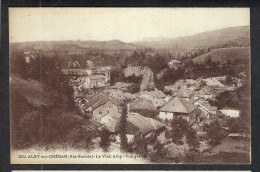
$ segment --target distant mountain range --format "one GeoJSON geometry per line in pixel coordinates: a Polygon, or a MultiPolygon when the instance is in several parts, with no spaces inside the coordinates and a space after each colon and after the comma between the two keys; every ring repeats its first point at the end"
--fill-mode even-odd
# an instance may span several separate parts
{"type": "Polygon", "coordinates": [[[191,36],[187,36],[174,38],[165,38],[161,37],[145,38],[141,41],[135,42],[136,45],[140,45],[145,46],[157,48],[164,48],[168,49],[175,48],[185,49],[188,48],[205,47],[218,45],[230,42],[230,41],[234,41],[239,43],[248,44],[250,43],[250,27],[248,26],[241,26],[237,27],[231,27],[218,30],[209,31],[196,34],[191,36]]]}
{"type": "Polygon", "coordinates": [[[231,41],[246,45],[250,44],[250,26],[242,26],[238,27],[233,27],[217,30],[209,31],[189,36],[173,38],[153,37],[155,38],[144,38],[143,40],[132,43],[126,43],[118,40],[104,41],[51,41],[23,42],[25,43],[10,43],[11,48],[15,48],[19,50],[34,49],[39,49],[48,51],[52,50],[71,51],[83,51],[86,49],[100,49],[108,51],[129,50],[134,50],[140,48],[147,47],[169,49],[183,49],[201,47],[206,47],[219,45],[227,43],[231,41]]]}
{"type": "Polygon", "coordinates": [[[117,40],[105,41],[95,41],[89,40],[91,41],[42,41],[30,42],[16,43],[12,43],[10,44],[11,48],[15,48],[19,50],[33,49],[38,50],[40,49],[44,51],[50,51],[54,50],[63,51],[83,51],[87,49],[99,49],[112,51],[125,50],[134,50],[138,47],[137,46],[131,43],[125,43],[121,41],[117,40]]]}

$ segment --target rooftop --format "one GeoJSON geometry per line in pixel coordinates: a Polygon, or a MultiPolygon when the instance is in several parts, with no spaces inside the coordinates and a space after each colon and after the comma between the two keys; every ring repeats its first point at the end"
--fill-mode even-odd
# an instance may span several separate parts
{"type": "Polygon", "coordinates": [[[106,77],[102,75],[91,75],[87,77],[91,80],[94,80],[105,79],[106,77]]]}
{"type": "MultiPolygon", "coordinates": [[[[130,133],[136,133],[134,132],[139,131],[143,134],[146,134],[152,131],[160,129],[164,127],[165,127],[165,125],[158,121],[152,118],[145,117],[139,114],[135,114],[127,118],[127,128],[126,126],[127,131],[125,132],[130,133]]],[[[110,132],[116,132],[120,130],[120,120],[118,119],[112,119],[101,128],[105,128],[110,132]]]]}
{"type": "Polygon", "coordinates": [[[178,96],[177,96],[171,100],[160,109],[160,111],[169,112],[185,113],[189,113],[196,109],[197,107],[197,106],[188,101],[187,101],[182,98],[178,96]]]}
{"type": "Polygon", "coordinates": [[[106,95],[102,93],[99,93],[88,99],[88,103],[86,104],[86,108],[91,107],[94,109],[98,107],[103,104],[104,104],[109,101],[110,101],[114,104],[119,106],[122,103],[118,100],[113,98],[106,95]]]}
{"type": "Polygon", "coordinates": [[[139,114],[137,114],[130,116],[128,119],[128,121],[134,125],[136,127],[137,127],[142,134],[146,134],[150,132],[151,131],[157,130],[161,128],[165,127],[165,125],[158,121],[152,118],[145,117],[139,114]]]}
{"type": "Polygon", "coordinates": [[[144,98],[139,98],[135,100],[129,104],[129,106],[130,110],[134,111],[145,110],[156,110],[155,105],[154,107],[153,102],[144,98]]]}
{"type": "Polygon", "coordinates": [[[164,98],[166,95],[160,90],[156,90],[154,91],[150,91],[151,95],[154,97],[164,98]]]}

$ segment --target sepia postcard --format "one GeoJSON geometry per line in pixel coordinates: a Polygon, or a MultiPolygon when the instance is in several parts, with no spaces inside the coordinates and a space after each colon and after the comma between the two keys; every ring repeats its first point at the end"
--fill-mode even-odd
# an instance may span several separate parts
{"type": "Polygon", "coordinates": [[[56,8],[24,7],[22,8],[9,8],[9,55],[10,115],[10,156],[12,164],[181,164],[251,164],[251,97],[250,28],[250,8],[56,8]]]}

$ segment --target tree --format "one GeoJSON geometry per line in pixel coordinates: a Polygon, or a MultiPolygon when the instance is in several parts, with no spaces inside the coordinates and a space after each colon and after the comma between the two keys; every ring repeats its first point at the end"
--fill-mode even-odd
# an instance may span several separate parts
{"type": "Polygon", "coordinates": [[[163,78],[159,81],[161,82],[165,82],[165,86],[167,84],[175,83],[178,80],[184,77],[184,69],[182,68],[178,68],[177,70],[171,69],[167,70],[163,76],[163,78]]]}
{"type": "Polygon", "coordinates": [[[104,151],[108,151],[108,149],[110,145],[110,134],[108,130],[105,129],[101,131],[101,137],[100,135],[101,139],[100,142],[100,146],[103,150],[104,151]]]}
{"type": "Polygon", "coordinates": [[[158,73],[161,70],[168,67],[168,65],[164,57],[163,57],[158,54],[157,53],[154,57],[150,57],[148,60],[148,66],[154,73],[158,73]]]}
{"type": "Polygon", "coordinates": [[[205,64],[210,65],[212,64],[212,57],[213,56],[209,55],[205,58],[205,64]]]}
{"type": "Polygon", "coordinates": [[[194,74],[191,68],[189,68],[185,70],[184,74],[184,78],[189,79],[193,79],[194,78],[194,74]]]}
{"type": "Polygon", "coordinates": [[[239,106],[239,100],[236,93],[232,91],[224,91],[226,92],[219,93],[216,97],[216,101],[211,103],[214,106],[216,106],[221,109],[225,107],[236,108],[240,107],[239,106]]]}
{"type": "Polygon", "coordinates": [[[231,65],[231,61],[232,60],[228,59],[226,64],[229,68],[231,65]]]}
{"type": "Polygon", "coordinates": [[[122,150],[125,151],[127,150],[128,146],[126,133],[127,125],[127,108],[125,104],[123,107],[122,114],[120,120],[120,129],[119,131],[121,143],[120,144],[122,150]]]}
{"type": "Polygon", "coordinates": [[[172,120],[172,125],[171,123],[172,129],[172,142],[174,142],[176,144],[183,144],[182,139],[184,135],[185,131],[188,126],[188,122],[184,119],[181,117],[177,117],[172,120]]]}
{"type": "Polygon", "coordinates": [[[211,123],[204,126],[204,130],[206,131],[206,135],[208,139],[209,145],[210,143],[213,147],[214,146],[220,143],[222,138],[223,138],[222,129],[220,123],[218,121],[215,121],[211,122],[211,123]]]}
{"type": "Polygon", "coordinates": [[[112,70],[110,75],[111,77],[111,84],[116,84],[114,83],[119,82],[123,81],[124,75],[123,77],[123,72],[121,68],[117,68],[117,69],[112,70]]]}
{"type": "Polygon", "coordinates": [[[186,133],[187,144],[188,144],[191,150],[195,150],[198,149],[200,144],[198,139],[197,134],[195,130],[195,129],[190,126],[190,127],[187,128],[186,133]]]}
{"type": "Polygon", "coordinates": [[[207,85],[206,81],[202,80],[200,82],[200,87],[202,87],[207,86],[207,85]]]}
{"type": "Polygon", "coordinates": [[[227,85],[232,85],[233,81],[232,77],[233,76],[229,75],[227,77],[226,75],[225,82],[227,85]]]}

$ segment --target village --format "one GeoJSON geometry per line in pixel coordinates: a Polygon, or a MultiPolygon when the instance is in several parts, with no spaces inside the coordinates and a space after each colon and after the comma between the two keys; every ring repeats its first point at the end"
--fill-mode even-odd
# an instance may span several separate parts
{"type": "MultiPolygon", "coordinates": [[[[232,78],[232,84],[225,85],[226,76],[195,79],[182,79],[175,82],[175,84],[165,86],[163,90],[155,88],[152,90],[141,90],[135,94],[131,90],[133,83],[116,82],[114,85],[110,85],[112,66],[95,66],[91,60],[87,62],[89,67],[85,69],[77,69],[80,65],[77,61],[71,62],[70,60],[67,69],[62,69],[62,73],[70,78],[69,85],[74,89],[73,97],[73,101],[80,111],[82,116],[92,122],[88,129],[100,132],[105,131],[109,133],[109,139],[116,148],[120,149],[120,122],[125,107],[127,112],[126,119],[126,131],[127,143],[130,145],[139,138],[149,140],[154,142],[147,143],[148,151],[156,151],[154,143],[158,142],[163,148],[168,149],[168,153],[178,156],[186,151],[190,150],[190,146],[177,145],[172,142],[174,119],[183,118],[187,123],[187,127],[193,128],[196,132],[197,137],[206,137],[206,132],[202,129],[207,125],[211,125],[211,123],[217,120],[223,124],[232,119],[236,119],[240,117],[240,110],[226,107],[221,109],[210,104],[209,101],[215,100],[218,94],[227,91],[233,91],[241,87],[245,84],[245,80],[236,78],[232,78]]],[[[230,144],[230,140],[225,142],[228,137],[234,135],[242,133],[226,133],[222,143],[220,139],[220,145],[212,149],[211,152],[219,153],[219,147],[230,144]]],[[[196,148],[200,153],[212,147],[204,138],[198,142],[196,148]]],[[[169,68],[179,68],[181,62],[177,60],[172,60],[168,62],[169,68]]],[[[125,72],[125,76],[136,75],[136,67],[128,67],[123,71],[132,71],[129,73],[125,72]]],[[[242,144],[233,142],[237,149],[244,149],[242,144]]],[[[235,151],[235,148],[231,150],[229,148],[221,151],[229,153],[235,151]]],[[[162,71],[155,76],[159,79],[164,75],[162,71]]],[[[140,70],[147,71],[145,66],[140,70]]],[[[227,129],[229,126],[225,128],[221,125],[223,129],[227,129]]],[[[185,137],[181,139],[185,142],[185,137]]]]}

